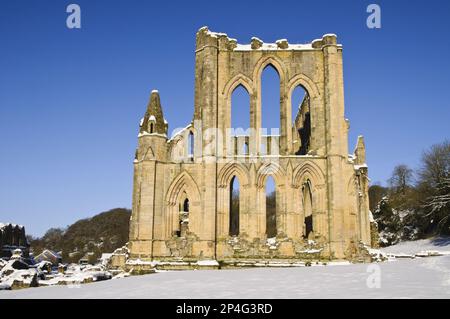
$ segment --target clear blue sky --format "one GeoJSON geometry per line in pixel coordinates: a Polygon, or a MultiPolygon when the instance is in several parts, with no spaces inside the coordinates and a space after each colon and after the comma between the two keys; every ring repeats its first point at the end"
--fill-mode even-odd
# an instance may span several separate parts
{"type": "MultiPolygon", "coordinates": [[[[131,207],[132,162],[137,141],[138,123],[144,112],[151,89],[159,89],[166,117],[171,129],[184,126],[192,119],[193,108],[195,32],[203,25],[208,25],[212,31],[225,32],[242,43],[248,43],[253,35],[269,43],[284,37],[292,43],[306,43],[327,33],[336,33],[344,48],[344,69],[346,114],[351,124],[349,140],[352,151],[358,134],[365,135],[370,176],[373,182],[385,182],[395,165],[402,162],[417,168],[422,150],[449,137],[450,47],[450,1],[444,1],[203,1],[16,1],[0,2],[0,220],[24,224],[30,234],[41,235],[51,226],[65,226],[79,219],[116,207],[131,207]],[[69,30],[66,26],[66,6],[72,2],[80,4],[82,12],[82,30],[69,30]],[[374,31],[366,27],[366,6],[373,2],[380,4],[382,11],[382,28],[374,31]]],[[[276,81],[276,76],[268,71],[266,104],[276,103],[277,91],[270,91],[270,81],[276,81]]],[[[268,107],[263,110],[268,118],[276,118],[277,107],[268,107]]]]}

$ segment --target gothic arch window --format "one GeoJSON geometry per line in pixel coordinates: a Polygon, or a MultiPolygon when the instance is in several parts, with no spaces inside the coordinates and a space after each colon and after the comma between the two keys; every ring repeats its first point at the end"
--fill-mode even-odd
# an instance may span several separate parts
{"type": "Polygon", "coordinates": [[[238,85],[233,91],[231,97],[231,107],[230,126],[233,130],[233,136],[242,135],[246,134],[250,126],[250,97],[248,92],[246,88],[242,85],[238,85]]]}
{"type": "Polygon", "coordinates": [[[279,135],[280,127],[280,78],[278,70],[271,64],[268,64],[263,70],[261,74],[261,128],[262,130],[261,135],[279,135]]]}
{"type": "Polygon", "coordinates": [[[277,233],[277,220],[276,222],[277,209],[276,196],[277,194],[275,182],[272,176],[268,176],[266,182],[265,191],[266,189],[266,234],[268,238],[276,237],[277,233]]]}
{"type": "Polygon", "coordinates": [[[313,228],[313,215],[312,200],[311,183],[309,180],[304,183],[302,188],[303,198],[304,221],[304,230],[305,228],[304,234],[305,238],[309,238],[309,236],[313,234],[314,229],[313,228]]]}
{"type": "Polygon", "coordinates": [[[229,215],[229,236],[239,236],[239,231],[240,197],[240,186],[238,178],[235,176],[233,176],[230,182],[230,192],[229,215]]]}
{"type": "Polygon", "coordinates": [[[294,146],[296,155],[306,155],[310,148],[311,132],[310,101],[310,97],[307,90],[301,85],[297,85],[292,92],[291,101],[291,107],[293,123],[292,128],[292,137],[295,142],[294,146]]]}
{"type": "Polygon", "coordinates": [[[150,123],[150,133],[154,133],[154,123],[150,123]]]}
{"type": "Polygon", "coordinates": [[[192,131],[190,131],[188,137],[188,155],[189,157],[193,157],[194,155],[194,135],[192,131]]]}

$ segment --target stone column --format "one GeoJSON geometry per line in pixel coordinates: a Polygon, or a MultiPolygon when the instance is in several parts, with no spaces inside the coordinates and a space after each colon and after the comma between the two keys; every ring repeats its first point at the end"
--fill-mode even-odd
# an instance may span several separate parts
{"type": "Polygon", "coordinates": [[[345,185],[343,173],[348,151],[344,149],[346,144],[343,142],[347,137],[344,130],[344,108],[343,85],[342,62],[341,50],[338,46],[336,40],[336,36],[332,34],[322,36],[322,47],[324,59],[324,98],[326,122],[326,146],[327,168],[328,206],[330,237],[330,247],[336,258],[343,258],[346,247],[346,236],[345,213],[345,185]]]}
{"type": "Polygon", "coordinates": [[[154,208],[155,174],[155,161],[145,161],[135,165],[135,174],[134,191],[132,219],[131,221],[130,242],[131,258],[151,258],[153,253],[152,248],[153,232],[154,208]]]}
{"type": "Polygon", "coordinates": [[[215,249],[211,246],[206,245],[207,241],[212,243],[215,239],[217,218],[216,214],[217,180],[217,141],[218,123],[217,119],[218,109],[218,38],[224,35],[212,33],[205,26],[197,32],[196,49],[195,90],[195,113],[194,117],[201,120],[201,135],[202,149],[201,154],[195,154],[196,162],[201,162],[201,173],[202,183],[198,183],[203,186],[201,192],[203,207],[200,208],[200,215],[202,221],[200,239],[202,241],[201,248],[205,257],[210,258],[215,258],[214,253],[215,249]]]}
{"type": "Polygon", "coordinates": [[[280,148],[280,155],[289,155],[292,147],[292,131],[291,110],[291,106],[289,102],[287,88],[285,83],[285,79],[281,78],[280,74],[280,142],[279,140],[280,148]]]}

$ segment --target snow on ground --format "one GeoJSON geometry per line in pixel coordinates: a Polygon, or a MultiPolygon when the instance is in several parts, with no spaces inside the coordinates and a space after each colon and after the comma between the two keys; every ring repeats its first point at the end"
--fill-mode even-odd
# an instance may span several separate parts
{"type": "Polygon", "coordinates": [[[376,264],[360,264],[333,266],[282,268],[235,269],[230,270],[167,271],[149,275],[137,276],[81,285],[76,287],[56,286],[7,291],[0,291],[0,299],[7,298],[194,298],[450,298],[450,256],[404,259],[376,264]],[[380,266],[380,288],[369,288],[366,281],[373,273],[368,266],[380,266]]]}
{"type": "MultiPolygon", "coordinates": [[[[324,298],[450,298],[450,254],[444,256],[394,260],[375,264],[348,264],[344,263],[324,266],[281,268],[262,268],[219,270],[167,271],[141,276],[135,276],[75,286],[56,286],[7,291],[0,291],[0,299],[7,298],[184,298],[324,298]],[[380,287],[376,288],[366,282],[373,283],[373,278],[379,270],[380,287]]],[[[450,251],[450,240],[438,239],[404,243],[382,250],[394,253],[414,254],[420,251],[429,250],[450,251]]]]}
{"type": "Polygon", "coordinates": [[[387,253],[402,254],[411,254],[418,253],[424,251],[438,251],[444,253],[444,254],[450,252],[450,237],[437,237],[437,238],[412,241],[401,242],[395,245],[383,248],[381,250],[387,253]]]}

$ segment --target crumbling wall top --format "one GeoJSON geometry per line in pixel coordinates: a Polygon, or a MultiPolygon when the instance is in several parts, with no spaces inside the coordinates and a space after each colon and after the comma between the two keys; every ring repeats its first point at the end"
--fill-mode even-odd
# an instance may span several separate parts
{"type": "Polygon", "coordinates": [[[231,38],[230,39],[226,33],[213,32],[209,30],[207,26],[203,26],[197,33],[197,50],[205,46],[212,45],[217,46],[218,50],[231,51],[297,51],[320,50],[324,47],[332,45],[342,48],[342,45],[337,43],[337,36],[331,33],[323,35],[321,39],[314,39],[311,43],[301,44],[290,44],[287,39],[282,39],[278,40],[274,43],[267,43],[256,37],[252,37],[249,44],[239,44],[236,39],[231,38]]]}

